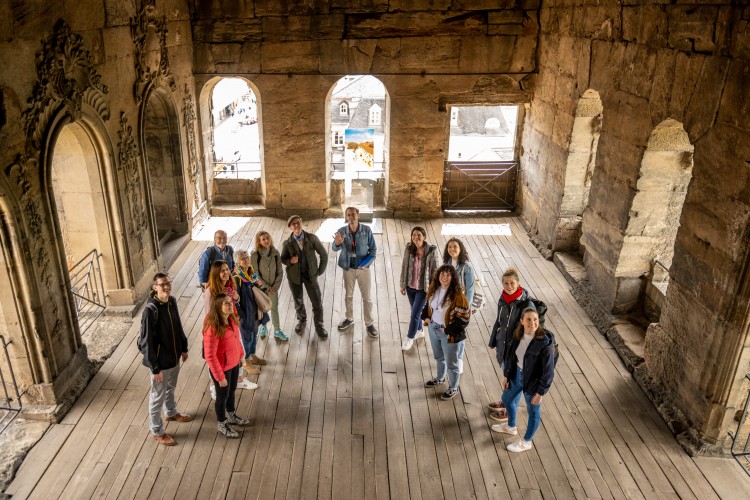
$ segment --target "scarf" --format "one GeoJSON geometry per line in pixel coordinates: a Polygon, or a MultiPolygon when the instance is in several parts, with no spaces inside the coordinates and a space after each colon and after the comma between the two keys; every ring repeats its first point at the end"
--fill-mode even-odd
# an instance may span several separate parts
{"type": "Polygon", "coordinates": [[[502,293],[501,295],[506,304],[509,304],[518,299],[524,291],[522,287],[519,286],[515,293],[511,294],[513,295],[507,294],[504,289],[502,293]]]}
{"type": "Polygon", "coordinates": [[[251,265],[250,265],[247,272],[243,270],[240,266],[236,266],[234,270],[234,274],[238,276],[242,283],[255,283],[258,279],[257,274],[251,265]]]}

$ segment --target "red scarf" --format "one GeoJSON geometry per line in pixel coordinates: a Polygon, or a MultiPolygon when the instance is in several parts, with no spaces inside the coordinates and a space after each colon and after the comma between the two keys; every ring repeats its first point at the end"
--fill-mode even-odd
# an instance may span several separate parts
{"type": "Polygon", "coordinates": [[[507,294],[504,289],[501,295],[504,300],[507,304],[509,304],[516,300],[520,297],[524,290],[519,286],[516,291],[511,295],[507,294]]]}

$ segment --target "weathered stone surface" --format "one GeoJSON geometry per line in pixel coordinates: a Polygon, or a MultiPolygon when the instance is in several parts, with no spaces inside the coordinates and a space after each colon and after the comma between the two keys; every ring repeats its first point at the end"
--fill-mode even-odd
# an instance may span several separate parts
{"type": "Polygon", "coordinates": [[[747,61],[735,60],[729,66],[726,84],[721,100],[718,117],[721,121],[738,127],[746,130],[750,128],[750,90],[747,82],[750,77],[750,65],[747,61]]]}
{"type": "MultiPolygon", "coordinates": [[[[325,14],[329,11],[329,1],[307,0],[255,0],[253,3],[256,16],[277,15],[283,15],[287,14],[300,15],[325,14]]],[[[232,0],[222,0],[222,2],[228,1],[232,0]]]]}
{"type": "Polygon", "coordinates": [[[364,12],[384,12],[388,10],[389,4],[389,0],[330,0],[330,6],[331,12],[338,10],[344,10],[349,13],[364,12]]]}
{"type": "Polygon", "coordinates": [[[297,42],[285,42],[263,43],[261,47],[260,57],[261,61],[261,68],[264,73],[285,73],[289,72],[300,73],[308,73],[317,72],[319,68],[319,45],[317,41],[301,41],[297,42]]]}
{"type": "Polygon", "coordinates": [[[293,16],[266,16],[262,18],[262,35],[264,41],[289,41],[312,40],[324,40],[328,39],[341,40],[344,34],[345,27],[344,14],[329,14],[327,15],[293,16]]]}
{"type": "Polygon", "coordinates": [[[49,422],[16,418],[3,433],[0,433],[0,491],[4,491],[10,483],[19,467],[29,451],[44,434],[50,426],[49,422]]]}
{"type": "Polygon", "coordinates": [[[664,5],[636,5],[634,6],[623,6],[622,19],[623,38],[629,41],[652,46],[661,47],[665,45],[668,35],[667,13],[664,5]]]}
{"type": "Polygon", "coordinates": [[[584,212],[582,230],[581,245],[585,246],[587,250],[586,254],[593,256],[600,262],[607,271],[614,273],[622,243],[622,234],[619,229],[606,222],[599,214],[587,207],[584,212]]]}
{"type": "Polygon", "coordinates": [[[210,43],[241,42],[250,41],[261,42],[264,37],[260,18],[233,18],[229,19],[215,19],[208,22],[198,22],[193,24],[193,38],[195,42],[202,43],[210,43]]]}
{"type": "Polygon", "coordinates": [[[699,6],[676,5],[667,7],[668,17],[669,43],[672,48],[685,51],[709,52],[714,50],[715,46],[713,37],[715,24],[718,12],[718,6],[707,5],[699,6]]]}
{"type": "Polygon", "coordinates": [[[476,35],[485,35],[487,31],[487,19],[481,12],[467,12],[447,11],[445,12],[418,12],[406,14],[402,13],[396,14],[359,15],[355,14],[347,16],[346,25],[346,36],[352,38],[421,37],[437,34],[445,36],[476,35]]]}
{"type": "Polygon", "coordinates": [[[373,73],[373,62],[380,42],[376,40],[320,40],[320,71],[325,74],[338,73],[343,72],[347,74],[368,74],[373,73]]]}
{"type": "Polygon", "coordinates": [[[669,110],[670,117],[678,121],[684,122],[684,111],[693,93],[706,57],[699,54],[694,54],[688,55],[681,53],[677,55],[674,76],[674,83],[672,89],[672,93],[669,110]]]}
{"type": "Polygon", "coordinates": [[[645,339],[646,333],[643,329],[636,325],[626,321],[615,321],[607,332],[606,336],[613,345],[622,359],[624,360],[627,368],[632,371],[643,362],[645,349],[645,339]]]}
{"type": "Polygon", "coordinates": [[[399,63],[402,69],[434,72],[456,70],[459,66],[460,39],[456,37],[437,37],[435,38],[405,38],[401,40],[401,45],[399,63]]]}

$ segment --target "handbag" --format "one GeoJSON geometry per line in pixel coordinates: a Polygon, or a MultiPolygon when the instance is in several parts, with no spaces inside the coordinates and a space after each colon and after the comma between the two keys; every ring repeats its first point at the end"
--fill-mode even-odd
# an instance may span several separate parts
{"type": "Polygon", "coordinates": [[[263,314],[271,310],[272,306],[271,300],[267,294],[262,291],[259,287],[253,286],[252,288],[253,296],[256,302],[258,319],[262,318],[263,314]]]}
{"type": "Polygon", "coordinates": [[[475,312],[483,307],[485,301],[483,291],[479,279],[475,278],[474,294],[471,306],[473,312],[475,312]]]}

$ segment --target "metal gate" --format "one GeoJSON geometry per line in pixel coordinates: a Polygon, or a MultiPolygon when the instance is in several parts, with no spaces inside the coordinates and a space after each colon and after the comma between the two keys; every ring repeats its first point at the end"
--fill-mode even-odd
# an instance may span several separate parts
{"type": "Polygon", "coordinates": [[[99,259],[101,255],[95,248],[69,269],[70,281],[70,288],[74,297],[80,332],[84,333],[99,317],[106,308],[106,294],[103,282],[99,259]]]}
{"type": "MultiPolygon", "coordinates": [[[[747,397],[738,423],[736,432],[727,432],[732,439],[731,454],[742,467],[745,472],[750,476],[750,432],[743,440],[740,436],[743,430],[747,428],[748,410],[748,406],[750,403],[750,392],[747,397]]],[[[745,374],[746,381],[750,382],[750,374],[745,374]]]]}
{"type": "Polygon", "coordinates": [[[515,210],[518,162],[445,162],[442,192],[442,210],[515,210]]]}

